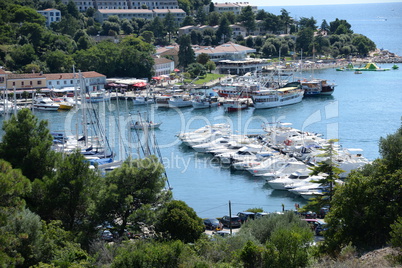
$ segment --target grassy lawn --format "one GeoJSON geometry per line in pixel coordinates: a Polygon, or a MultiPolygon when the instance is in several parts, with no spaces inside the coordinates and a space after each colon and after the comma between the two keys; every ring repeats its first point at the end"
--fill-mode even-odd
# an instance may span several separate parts
{"type": "MultiPolygon", "coordinates": [[[[196,80],[194,83],[194,84],[199,85],[201,85],[205,83],[209,82],[213,80],[219,79],[220,77],[224,77],[227,75],[223,74],[219,74],[207,73],[205,76],[205,78],[196,80]]],[[[189,83],[193,80],[188,79],[187,81],[187,79],[183,81],[189,83]]]]}

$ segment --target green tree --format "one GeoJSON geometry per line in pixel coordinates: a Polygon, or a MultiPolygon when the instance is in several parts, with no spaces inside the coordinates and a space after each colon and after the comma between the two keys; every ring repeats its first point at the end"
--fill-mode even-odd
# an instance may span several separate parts
{"type": "Polygon", "coordinates": [[[353,34],[352,41],[353,46],[357,48],[357,53],[363,57],[367,56],[370,51],[374,51],[376,48],[376,47],[375,43],[365,36],[363,35],[357,34],[353,34]]]}
{"type": "Polygon", "coordinates": [[[134,159],[129,158],[118,168],[106,174],[105,179],[106,188],[99,190],[99,201],[97,208],[99,214],[99,218],[116,226],[120,236],[121,236],[127,227],[128,219],[133,212],[150,203],[155,208],[162,206],[165,201],[170,198],[170,193],[164,190],[166,178],[163,175],[163,165],[153,156],[143,159],[134,159]]]}
{"type": "Polygon", "coordinates": [[[316,26],[316,21],[313,17],[309,18],[301,17],[299,21],[299,26],[301,31],[302,30],[308,28],[310,28],[315,31],[317,27],[316,26]]]}
{"type": "Polygon", "coordinates": [[[165,18],[164,17],[163,23],[167,32],[167,33],[169,37],[169,44],[171,41],[171,35],[177,32],[177,24],[175,21],[175,19],[171,12],[169,11],[165,18]]]}
{"type": "Polygon", "coordinates": [[[281,22],[279,16],[277,16],[269,12],[263,22],[263,26],[265,30],[272,32],[270,33],[275,33],[279,30],[281,22]]]}
{"type": "Polygon", "coordinates": [[[173,241],[171,242],[160,243],[154,242],[149,243],[147,242],[141,242],[129,244],[121,249],[118,253],[111,266],[112,268],[135,267],[186,267],[181,263],[182,255],[189,251],[186,245],[179,241],[173,241]]]}
{"type": "Polygon", "coordinates": [[[165,233],[169,237],[174,240],[178,239],[186,243],[191,243],[197,240],[204,231],[204,227],[201,217],[200,219],[192,208],[188,207],[186,203],[182,201],[175,200],[166,204],[165,210],[160,217],[160,221],[156,227],[158,231],[165,233]]]}
{"type": "Polygon", "coordinates": [[[313,233],[305,227],[295,225],[288,228],[278,226],[272,233],[268,243],[267,244],[267,248],[271,249],[274,252],[269,252],[269,257],[272,261],[268,264],[273,267],[307,267],[309,260],[309,246],[313,239],[313,233]],[[273,255],[277,258],[272,258],[273,255]]]}
{"type": "Polygon", "coordinates": [[[187,72],[190,74],[191,78],[195,78],[199,76],[202,76],[206,74],[206,68],[201,64],[196,62],[191,64],[190,64],[187,69],[187,72]]]}
{"type": "Polygon", "coordinates": [[[298,33],[298,36],[296,40],[296,46],[298,50],[302,49],[304,51],[302,52],[307,52],[311,53],[312,52],[312,48],[310,45],[313,41],[314,36],[314,32],[311,28],[307,28],[302,30],[298,33]]]}
{"type": "Polygon", "coordinates": [[[256,16],[256,20],[264,20],[267,16],[267,12],[263,9],[259,9],[257,12],[256,16]]]}
{"type": "Polygon", "coordinates": [[[230,40],[232,32],[232,29],[230,28],[230,24],[228,19],[226,17],[222,17],[221,21],[217,30],[216,33],[217,38],[220,40],[223,38],[224,41],[226,41],[230,40]]]}
{"type": "Polygon", "coordinates": [[[128,19],[124,19],[121,24],[121,29],[123,30],[124,34],[128,35],[133,33],[134,31],[134,29],[131,23],[128,19]]]}
{"type": "Polygon", "coordinates": [[[331,203],[331,209],[329,213],[326,217],[329,227],[325,235],[324,249],[334,254],[338,253],[343,246],[351,243],[359,249],[377,248],[385,245],[390,238],[391,225],[394,224],[401,215],[400,205],[402,201],[402,196],[401,192],[402,186],[402,170],[400,165],[395,164],[401,161],[402,127],[394,133],[380,140],[380,150],[382,158],[376,160],[371,164],[367,165],[361,170],[352,172],[346,181],[345,185],[337,187],[331,203]]]}
{"type": "Polygon", "coordinates": [[[36,178],[41,178],[46,175],[52,174],[55,160],[55,152],[51,148],[53,139],[47,127],[48,125],[47,121],[43,121],[38,122],[38,120],[29,109],[23,109],[18,112],[16,116],[13,115],[8,121],[4,121],[2,128],[5,133],[0,144],[0,157],[11,163],[13,167],[21,169],[23,174],[32,181],[36,178]]]}
{"type": "Polygon", "coordinates": [[[242,9],[240,14],[238,20],[243,24],[247,31],[247,35],[251,34],[249,33],[255,30],[256,26],[255,19],[255,15],[251,7],[252,6],[247,6],[242,9]]]}
{"type": "Polygon", "coordinates": [[[9,163],[3,160],[0,160],[0,236],[0,265],[5,267],[9,265],[13,266],[20,262],[21,262],[21,254],[15,250],[16,245],[18,245],[18,238],[6,229],[12,223],[9,218],[25,208],[25,201],[23,197],[30,192],[31,188],[30,180],[23,176],[20,170],[13,169],[9,163]]]}
{"type": "Polygon", "coordinates": [[[280,21],[281,24],[286,35],[288,32],[288,30],[290,26],[293,22],[293,19],[291,17],[289,12],[285,9],[281,9],[281,15],[279,15],[280,21]]]}
{"type": "Polygon", "coordinates": [[[44,26],[46,21],[46,18],[35,10],[29,7],[25,6],[19,6],[13,13],[14,18],[11,20],[12,22],[21,23],[27,22],[31,23],[35,23],[44,26]]]}
{"type": "Polygon", "coordinates": [[[219,12],[214,11],[214,12],[209,13],[208,20],[208,25],[213,26],[218,25],[220,20],[220,18],[221,16],[219,12]]]}
{"type": "Polygon", "coordinates": [[[145,31],[141,33],[141,35],[144,39],[144,41],[151,44],[155,41],[154,34],[152,31],[145,31]]]}
{"type": "Polygon", "coordinates": [[[95,191],[94,187],[98,186],[95,182],[99,180],[95,172],[89,168],[89,164],[78,150],[71,154],[67,155],[60,159],[56,165],[57,173],[52,177],[44,178],[43,182],[35,181],[34,184],[38,189],[42,187],[43,198],[41,206],[38,208],[41,215],[47,220],[52,219],[61,221],[65,229],[78,232],[82,228],[89,224],[89,210],[95,197],[94,195],[95,191]]]}
{"type": "Polygon", "coordinates": [[[336,20],[331,22],[330,23],[329,30],[331,34],[340,34],[353,33],[353,31],[351,29],[351,25],[345,20],[339,20],[337,17],[336,20]]]}
{"type": "Polygon", "coordinates": [[[68,55],[63,51],[59,50],[55,50],[57,51],[52,51],[48,52],[45,56],[47,65],[49,67],[50,71],[50,72],[57,73],[63,73],[69,71],[74,64],[74,62],[72,56],[68,55]]]}
{"type": "Polygon", "coordinates": [[[209,55],[205,53],[202,53],[197,56],[197,60],[196,61],[201,64],[204,65],[210,60],[210,59],[209,55]]]}
{"type": "Polygon", "coordinates": [[[262,267],[262,258],[264,250],[264,248],[262,247],[257,245],[251,241],[248,241],[244,247],[243,248],[240,254],[240,257],[244,265],[244,267],[249,268],[253,268],[262,267]]]}
{"type": "Polygon", "coordinates": [[[216,69],[216,65],[215,62],[214,62],[210,60],[206,63],[206,64],[205,66],[207,70],[211,73],[212,71],[216,69]]]}
{"type": "Polygon", "coordinates": [[[321,24],[320,29],[322,31],[327,31],[329,30],[329,26],[326,20],[324,18],[321,24]]]}
{"type": "Polygon", "coordinates": [[[192,25],[196,24],[195,23],[195,22],[193,18],[194,17],[188,16],[186,16],[183,21],[181,25],[182,27],[192,25]]]}
{"type": "Polygon", "coordinates": [[[26,44],[22,46],[17,46],[12,50],[10,54],[13,60],[13,66],[9,66],[18,69],[19,69],[31,63],[35,60],[37,59],[37,55],[36,55],[34,47],[30,44],[26,44]]]}
{"type": "Polygon", "coordinates": [[[190,37],[189,35],[183,35],[178,39],[179,49],[178,55],[179,61],[179,65],[185,68],[192,63],[195,62],[195,55],[194,51],[191,46],[191,42],[190,37]]]}

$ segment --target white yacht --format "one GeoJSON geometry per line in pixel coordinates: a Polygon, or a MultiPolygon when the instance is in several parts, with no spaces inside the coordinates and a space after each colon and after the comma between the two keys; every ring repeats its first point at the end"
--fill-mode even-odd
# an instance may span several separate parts
{"type": "Polygon", "coordinates": [[[41,110],[56,111],[59,109],[60,105],[55,102],[50,98],[45,96],[39,96],[32,100],[34,101],[33,102],[32,107],[35,109],[41,110]]]}

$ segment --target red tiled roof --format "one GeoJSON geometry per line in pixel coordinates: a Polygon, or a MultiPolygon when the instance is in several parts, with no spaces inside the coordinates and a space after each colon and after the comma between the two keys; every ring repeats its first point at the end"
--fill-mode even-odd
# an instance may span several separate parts
{"type": "Polygon", "coordinates": [[[159,58],[154,58],[155,65],[160,64],[168,63],[173,62],[173,61],[163,57],[159,58]]]}
{"type": "Polygon", "coordinates": [[[46,77],[45,77],[39,73],[26,73],[24,74],[10,74],[8,75],[8,79],[29,79],[38,78],[42,78],[46,79],[46,77]]]}
{"type": "MultiPolygon", "coordinates": [[[[77,73],[75,74],[75,78],[73,73],[53,73],[51,74],[43,74],[43,76],[45,76],[47,80],[69,79],[78,78],[79,76],[79,74],[77,73]]],[[[82,72],[82,76],[85,78],[106,77],[105,76],[105,75],[92,71],[88,72],[82,72]]]]}

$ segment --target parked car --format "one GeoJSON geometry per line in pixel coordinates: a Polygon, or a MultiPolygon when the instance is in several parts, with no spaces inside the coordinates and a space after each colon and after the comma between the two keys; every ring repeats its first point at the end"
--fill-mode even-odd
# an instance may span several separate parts
{"type": "Polygon", "coordinates": [[[249,212],[245,211],[247,212],[240,212],[236,215],[240,217],[241,221],[241,223],[243,223],[250,219],[254,219],[255,217],[255,213],[253,212],[249,212]]]}
{"type": "Polygon", "coordinates": [[[230,227],[230,222],[232,227],[241,227],[241,218],[236,215],[232,215],[234,216],[225,216],[220,219],[222,220],[220,220],[224,227],[230,227]]]}
{"type": "Polygon", "coordinates": [[[307,219],[301,219],[306,222],[310,225],[311,230],[314,231],[315,235],[321,236],[322,235],[324,234],[322,233],[328,229],[327,224],[324,220],[320,219],[309,219],[305,218],[307,219]]]}
{"type": "Polygon", "coordinates": [[[255,219],[257,219],[268,215],[270,213],[264,212],[257,212],[255,215],[255,219]]]}
{"type": "Polygon", "coordinates": [[[114,237],[113,236],[112,232],[109,230],[105,229],[100,231],[100,236],[101,240],[108,242],[112,242],[114,237]]]}
{"type": "Polygon", "coordinates": [[[204,222],[205,229],[211,230],[215,230],[217,231],[222,230],[223,227],[221,222],[217,219],[215,218],[211,218],[209,219],[205,219],[204,222]]]}

